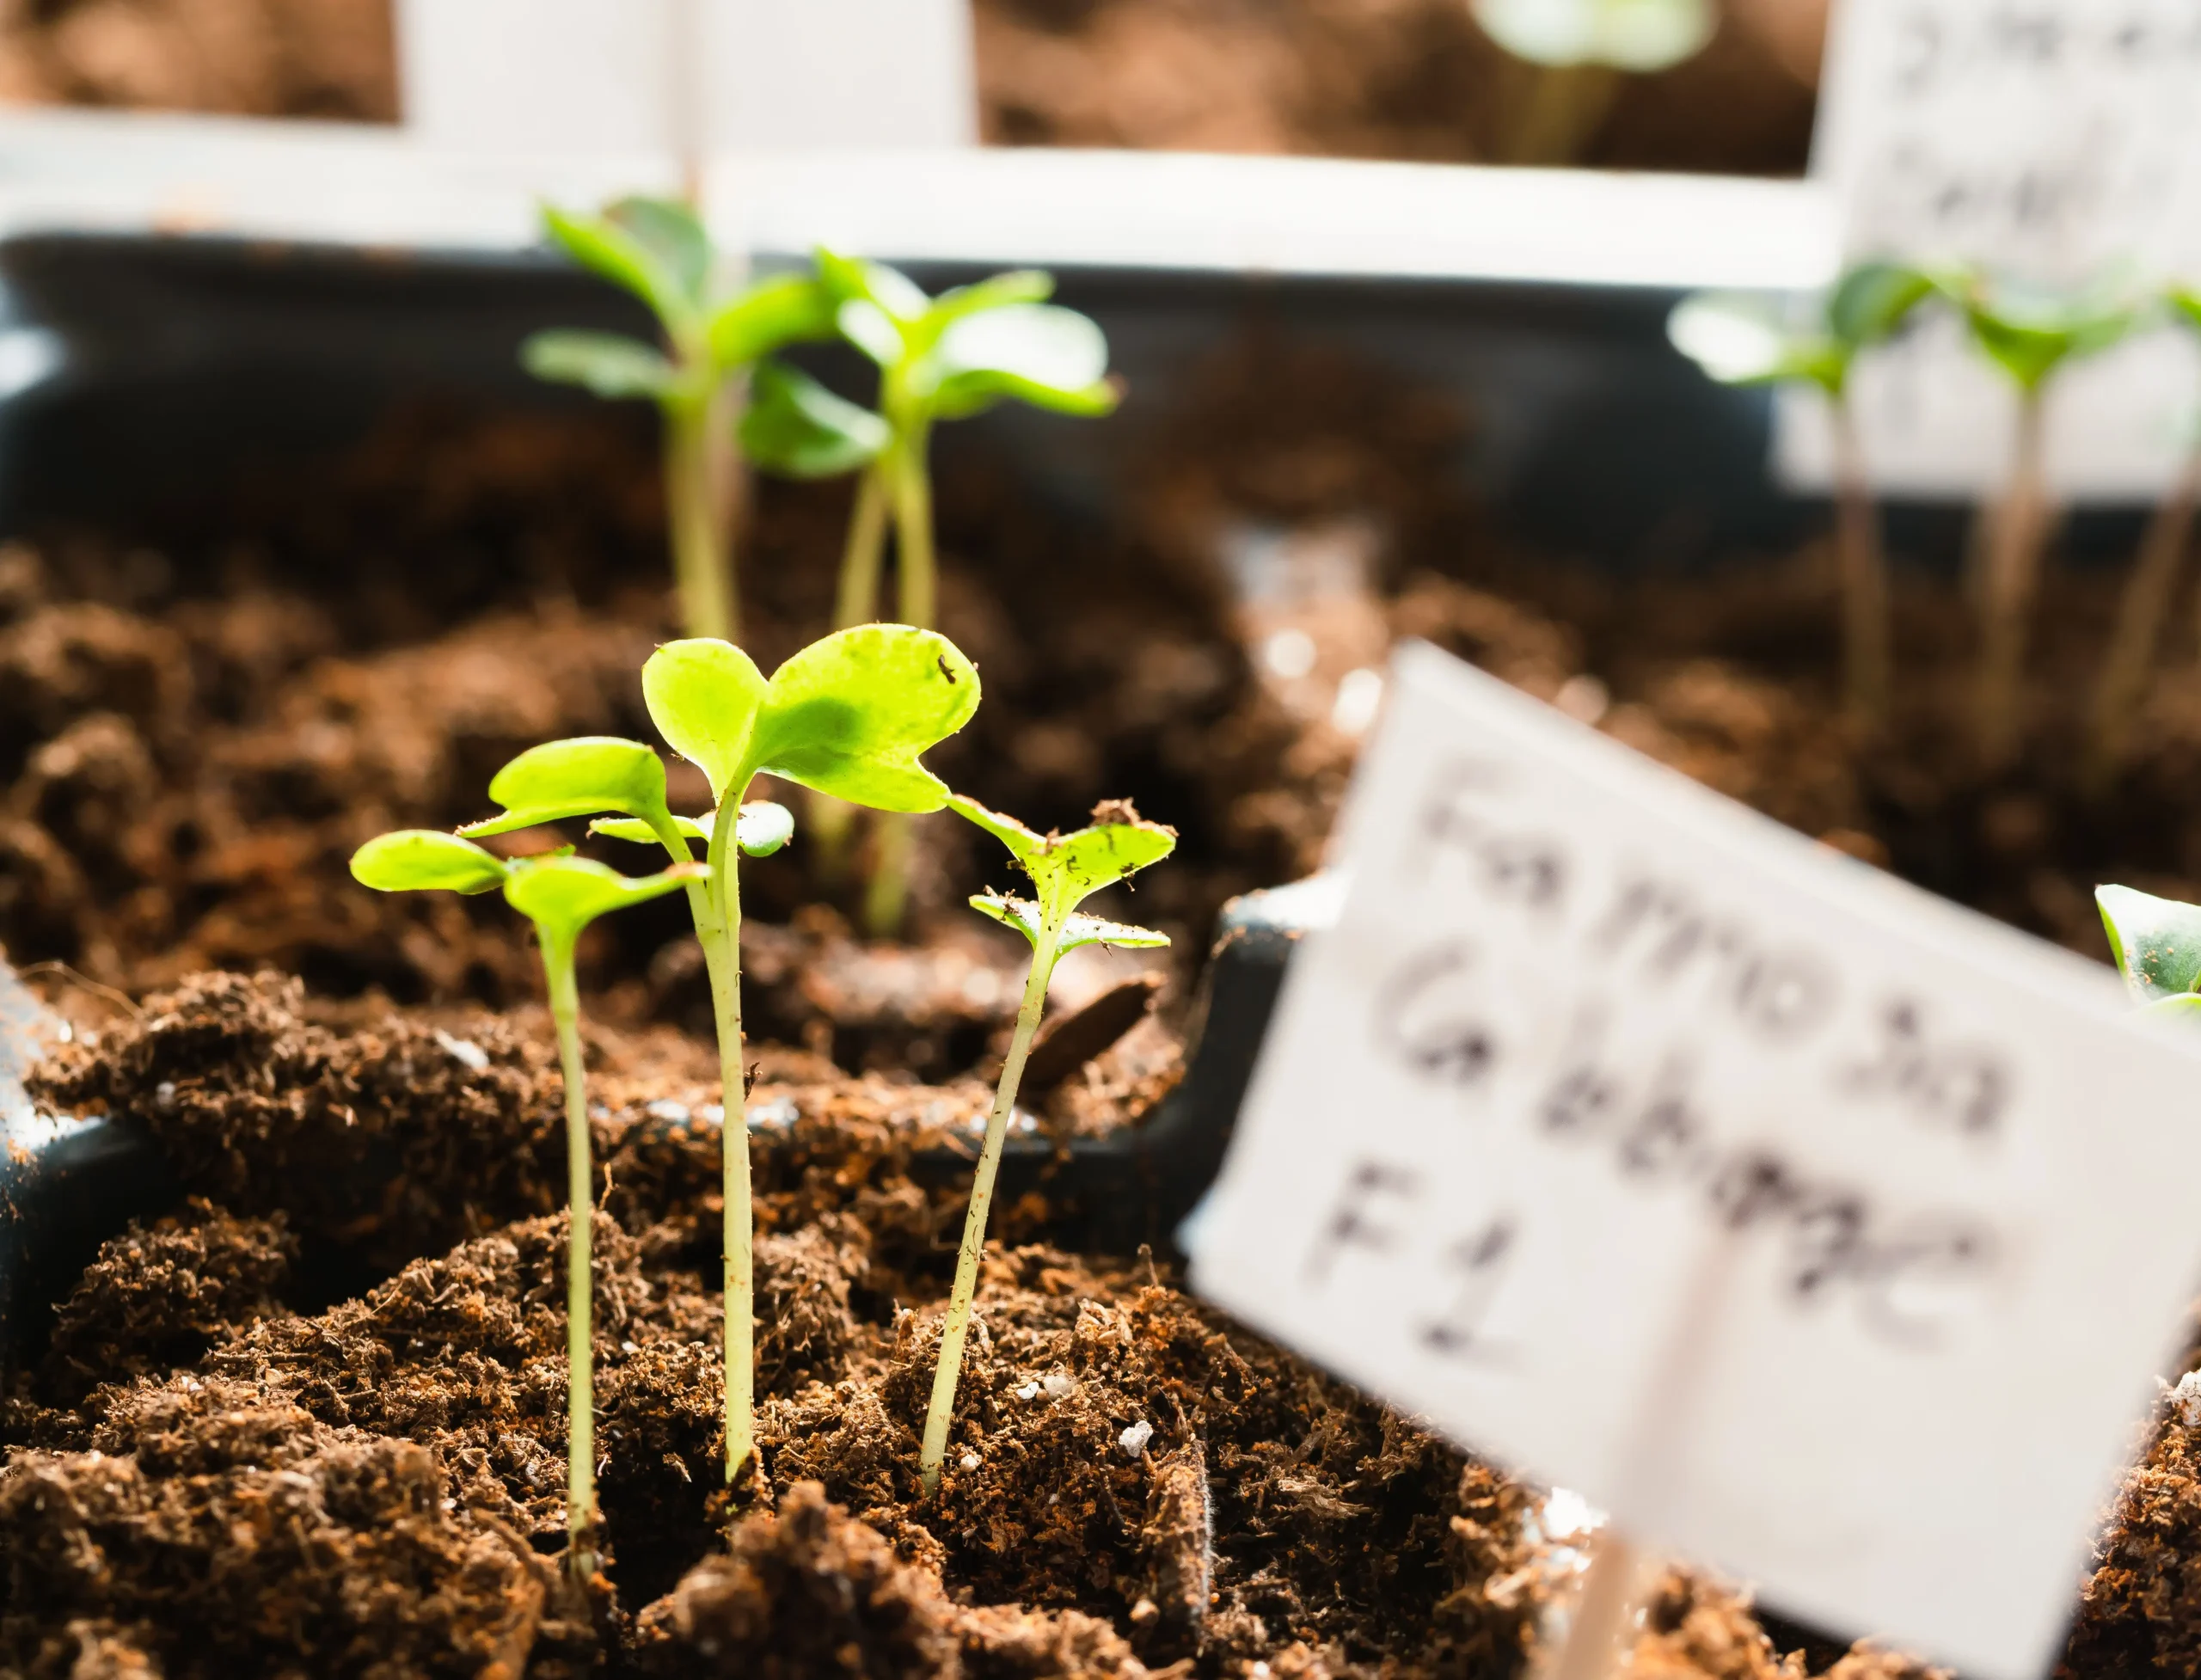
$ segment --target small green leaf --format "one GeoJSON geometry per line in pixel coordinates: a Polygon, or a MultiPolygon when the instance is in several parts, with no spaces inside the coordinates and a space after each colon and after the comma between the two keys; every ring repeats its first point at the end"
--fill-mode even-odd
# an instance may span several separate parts
{"type": "Polygon", "coordinates": [[[2163,999],[2201,990],[2201,908],[2117,886],[2098,886],[2095,895],[2115,961],[2136,995],[2145,999],[2163,999]]]}
{"type": "Polygon", "coordinates": [[[829,290],[811,275],[782,275],[761,280],[714,309],[708,332],[713,359],[718,368],[727,370],[748,365],[789,343],[830,339],[837,330],[837,303],[829,290]]]}
{"type": "Polygon", "coordinates": [[[882,368],[891,368],[899,363],[906,352],[902,333],[887,312],[867,298],[853,298],[840,304],[835,318],[838,330],[846,340],[882,368]]]}
{"type": "Polygon", "coordinates": [[[927,312],[928,322],[937,332],[966,317],[1007,307],[1044,303],[1052,296],[1056,284],[1053,275],[1039,270],[1016,270],[996,274],[968,285],[949,289],[933,300],[927,312]]]}
{"type": "Polygon", "coordinates": [[[2038,391],[2066,361],[2104,351],[2124,337],[2139,319],[2138,304],[2121,288],[2109,281],[2068,290],[1991,277],[1966,269],[1937,278],[1936,285],[1964,309],[1974,343],[2025,391],[2038,391]]]}
{"type": "Polygon", "coordinates": [[[649,254],[656,271],[670,279],[690,309],[700,308],[711,286],[713,254],[708,234],[691,208],[680,199],[645,196],[628,196],[616,201],[605,210],[605,218],[626,232],[649,254]]]}
{"type": "Polygon", "coordinates": [[[819,278],[838,300],[862,299],[874,304],[896,322],[912,323],[921,321],[931,306],[931,299],[907,276],[883,263],[859,259],[849,259],[820,247],[816,258],[819,278]]]}
{"type": "Polygon", "coordinates": [[[548,205],[543,211],[546,231],[578,263],[641,298],[677,337],[684,331],[693,316],[693,305],[678,276],[664,267],[658,254],[630,230],[605,217],[577,216],[548,205]]]}
{"type": "Polygon", "coordinates": [[[534,334],[522,344],[521,361],[530,373],[545,381],[580,386],[597,396],[610,400],[643,398],[660,400],[677,389],[681,376],[668,359],[655,348],[622,335],[574,329],[554,329],[534,334]]]}
{"type": "Polygon", "coordinates": [[[950,800],[952,809],[1002,840],[1036,887],[1041,912],[1058,926],[1064,925],[1079,904],[1090,894],[1161,860],[1174,849],[1177,837],[1174,830],[1143,820],[1128,801],[1106,801],[1095,808],[1092,825],[1070,834],[1039,837],[1021,824],[960,796],[950,800]]]}
{"type": "Polygon", "coordinates": [[[744,852],[751,856],[767,856],[785,847],[795,831],[793,813],[775,801],[763,800],[745,803],[739,809],[736,821],[736,842],[744,852]]]}
{"type": "Polygon", "coordinates": [[[696,638],[666,643],[656,651],[642,668],[645,702],[657,728],[675,751],[705,771],[715,799],[721,800],[732,791],[737,798],[753,772],[747,756],[767,684],[753,662],[741,649],[718,639],[696,638]]]}
{"type": "Polygon", "coordinates": [[[350,864],[352,874],[364,885],[379,891],[449,890],[469,895],[486,892],[506,881],[510,867],[494,855],[457,836],[439,831],[408,830],[384,834],[367,842],[354,853],[350,864]]]}
{"type": "MultiPolygon", "coordinates": [[[[589,834],[647,844],[659,843],[660,837],[647,824],[635,818],[600,818],[590,823],[589,834]]],[[[707,843],[711,837],[711,813],[701,819],[676,815],[671,818],[672,826],[685,838],[707,843]]]]}
{"type": "Polygon", "coordinates": [[[1684,299],[1668,317],[1668,337],[1676,347],[1698,364],[1708,377],[1725,384],[1747,385],[1806,380],[1838,393],[1846,379],[1849,358],[1841,344],[1817,335],[1793,334],[1787,328],[1776,302],[1758,293],[1703,293],[1684,299]]]}
{"type": "Polygon", "coordinates": [[[651,900],[708,878],[708,869],[697,863],[681,863],[647,877],[628,877],[592,860],[566,855],[515,862],[505,883],[506,899],[542,929],[547,941],[569,944],[591,921],[612,911],[651,900]]]}
{"type": "Polygon", "coordinates": [[[836,632],[794,654],[773,675],[745,757],[748,773],[768,772],[850,802],[889,811],[924,812],[941,808],[948,789],[918,762],[918,755],[964,727],[981,698],[978,671],[953,643],[935,632],[892,624],[868,624],[836,632]]]}
{"type": "Polygon", "coordinates": [[[659,825],[669,823],[664,764],[656,751],[643,744],[617,738],[587,737],[549,743],[524,752],[500,769],[489,785],[489,798],[506,809],[501,815],[463,827],[463,836],[486,837],[599,812],[615,812],[659,825]]]}
{"type": "Polygon", "coordinates": [[[951,794],[946,803],[952,810],[1001,840],[1019,862],[1045,849],[1048,838],[1033,831],[1012,817],[993,811],[965,794],[951,794]]]}
{"type": "Polygon", "coordinates": [[[1829,331],[1838,342],[1854,350],[1879,343],[1894,335],[1920,304],[1934,293],[1933,277],[1915,267],[1885,261],[1870,261],[1855,265],[1844,273],[1827,303],[1826,316],[1829,331]]]}
{"type": "Polygon", "coordinates": [[[1712,0],[1471,0],[1475,21],[1507,52],[1531,63],[1551,66],[1597,64],[1639,74],[1666,70],[1692,57],[1710,40],[1718,26],[1718,10],[1712,0]]]}
{"type": "Polygon", "coordinates": [[[2201,291],[2180,283],[2168,288],[2164,299],[2175,318],[2190,328],[2201,330],[2201,291]]]}
{"type": "Polygon", "coordinates": [[[1107,379],[1107,346],[1099,326],[1078,312],[1055,305],[1025,304],[996,308],[954,321],[941,335],[933,355],[935,386],[932,407],[943,418],[960,418],[1005,397],[1061,412],[1088,416],[1107,414],[1117,405],[1118,393],[1107,379]]]}
{"type": "Polygon", "coordinates": [[[2201,1016],[2201,995],[2188,993],[2154,1000],[2142,1005],[2138,1013],[2149,1016],[2190,1020],[2201,1016]]]}
{"type": "MultiPolygon", "coordinates": [[[[794,833],[793,813],[773,801],[752,801],[741,806],[736,820],[736,841],[743,851],[752,856],[768,855],[784,847],[794,833]]],[[[632,818],[600,819],[590,825],[590,834],[643,843],[656,843],[659,837],[647,824],[632,818]]],[[[671,824],[684,837],[708,844],[716,819],[714,811],[700,819],[674,815],[671,824]]]]}
{"type": "Polygon", "coordinates": [[[744,454],[757,466],[787,476],[806,479],[834,476],[863,465],[886,449],[892,430],[881,417],[843,399],[800,371],[769,360],[757,365],[753,377],[750,402],[739,432],[744,454]]]}
{"type": "MultiPolygon", "coordinates": [[[[1122,948],[1160,948],[1170,944],[1167,935],[1154,930],[1075,913],[1067,917],[1055,947],[1058,957],[1075,949],[1094,944],[1122,948]]],[[[992,919],[1021,931],[1036,948],[1044,934],[1044,918],[1039,906],[1034,902],[1004,894],[989,893],[971,897],[970,905],[992,919]]]]}

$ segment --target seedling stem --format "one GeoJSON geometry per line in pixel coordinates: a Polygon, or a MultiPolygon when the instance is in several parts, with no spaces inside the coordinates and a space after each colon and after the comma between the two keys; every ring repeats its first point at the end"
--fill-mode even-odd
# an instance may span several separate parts
{"type": "Polygon", "coordinates": [[[1137,947],[1166,947],[1167,936],[1148,929],[1102,921],[1077,912],[1088,896],[1168,855],[1174,847],[1174,831],[1142,820],[1127,801],[1111,801],[1096,808],[1092,825],[1069,836],[1039,834],[959,794],[948,800],[952,808],[1002,842],[1033,883],[1037,898],[1030,902],[990,892],[971,899],[972,908],[1022,933],[1033,947],[1031,967],[975,1173],[922,1440],[920,1473],[928,1498],[938,1489],[1003,1142],[1030,1048],[1040,1021],[1053,966],[1066,951],[1096,943],[1137,947]]]}

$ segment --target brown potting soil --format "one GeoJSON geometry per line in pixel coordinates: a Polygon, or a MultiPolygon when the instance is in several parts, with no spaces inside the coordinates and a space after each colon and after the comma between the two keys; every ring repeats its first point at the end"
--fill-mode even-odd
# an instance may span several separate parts
{"type": "MultiPolygon", "coordinates": [[[[598,1448],[610,1562],[585,1602],[563,1589],[563,1145],[557,1081],[530,954],[497,903],[371,895],[348,883],[344,856],[380,828],[470,819],[504,757],[557,733],[647,733],[635,671],[666,624],[647,432],[612,420],[463,422],[414,414],[336,469],[296,470],[133,533],[60,534],[0,556],[0,942],[46,983],[78,1028],[38,1075],[45,1102],[131,1117],[156,1135],[191,1201],[110,1242],[8,1396],[0,1497],[0,1669],[43,1675],[648,1671],[1045,1676],[1512,1675],[1571,1560],[1540,1529],[1539,1495],[1229,1324],[1185,1294],[1168,1262],[1066,1252],[1047,1192],[998,1209],[941,1497],[918,1498],[915,1446],[963,1187],[912,1168],[928,1145],[967,1144],[1017,981],[1017,952],[955,901],[1007,870],[943,819],[924,825],[915,947],[869,947],[821,908],[800,847],[748,872],[757,1055],[763,1483],[730,1512],[719,1476],[716,1059],[696,1028],[701,984],[677,915],[612,923],[584,954],[599,1172],[598,1448]]],[[[1118,972],[1080,983],[1095,1013],[1043,1106],[1071,1132],[1133,1125],[1175,1076],[1189,964],[1223,896],[1312,866],[1356,750],[1336,682],[1399,634],[1424,635],[1798,828],[2100,955],[2087,892],[2106,878],[2201,897],[2201,677],[2173,646],[2149,695],[2135,768],[2112,794],[2082,798],[2072,705],[2103,642],[2113,579],[2057,576],[2043,614],[2026,757],[1996,779],[1969,768],[1963,614],[1943,586],[1908,579],[1899,598],[1901,709],[1886,743],[1864,750],[1836,714],[1826,557],[1813,552],[1724,575],[1611,580],[1513,552],[1413,463],[1446,448],[1443,413],[1288,358],[1320,390],[1294,398],[1226,364],[1188,421],[1212,441],[1136,467],[1120,536],[1055,519],[977,470],[944,475],[945,627],[978,661],[989,702],[934,761],[955,784],[1045,827],[1121,794],[1182,831],[1182,852],[1117,908],[1178,936],[1157,1017],[1116,1002],[1118,972]],[[1241,604],[1217,556],[1235,519],[1376,534],[1363,592],[1283,608],[1241,604]],[[1314,659],[1278,674],[1272,637],[1304,626],[1314,659]]],[[[2190,1663],[2201,1496],[2181,1390],[2167,1398],[2083,1591],[2071,1672],[2121,1676],[2190,1663]]],[[[1910,1665],[1763,1624],[1732,1589],[1677,1573],[1654,1599],[1632,1662],[1659,1674],[1874,1676],[1910,1665]]],[[[745,555],[751,642],[768,666],[825,618],[843,490],[769,487],[745,555]]]]}
{"type": "MultiPolygon", "coordinates": [[[[1465,0],[978,0],[973,9],[981,132],[993,144],[1298,153],[1450,162],[1510,162],[1536,74],[1498,49],[1474,22],[1465,0]]],[[[390,0],[21,0],[0,9],[0,99],[395,122],[400,106],[390,0]]],[[[1700,57],[1666,76],[1627,78],[1590,132],[1579,161],[1601,167],[1798,175],[1806,160],[1825,8],[1823,0],[1729,0],[1719,35],[1700,57]]]]}

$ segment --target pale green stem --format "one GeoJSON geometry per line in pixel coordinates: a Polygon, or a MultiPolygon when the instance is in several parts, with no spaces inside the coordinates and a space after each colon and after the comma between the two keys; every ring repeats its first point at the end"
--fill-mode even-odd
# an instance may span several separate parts
{"type": "Polygon", "coordinates": [[[2044,457],[2045,405],[2039,387],[2023,392],[2012,476],[1989,530],[1984,576],[1977,702],[1981,758],[1990,772],[2005,769],[2015,756],[2023,738],[2023,679],[2026,644],[2049,524],[2044,457]]]}
{"type": "Polygon", "coordinates": [[[685,395],[665,402],[666,511],[684,630],[690,636],[734,639],[738,627],[724,529],[723,474],[714,438],[726,416],[728,398],[716,392],[708,400],[685,395]]]}
{"type": "Polygon", "coordinates": [[[898,550],[898,573],[900,622],[920,628],[934,628],[937,614],[937,587],[932,498],[928,464],[929,428],[922,424],[912,426],[896,451],[893,463],[894,512],[898,550]]]}
{"type": "Polygon", "coordinates": [[[2201,494],[2201,448],[2190,452],[2175,483],[2155,512],[2124,589],[2115,629],[2097,683],[2088,779],[2096,792],[2106,788],[2124,763],[2130,746],[2131,727],[2155,665],[2161,628],[2179,585],[2201,494]]]}
{"type": "Polygon", "coordinates": [[[1836,539],[1843,609],[1844,687],[1847,707],[1865,738],[1876,737],[1885,723],[1890,704],[1892,664],[1889,579],[1879,518],[1873,505],[1853,412],[1845,395],[1836,392],[1831,398],[1836,463],[1836,539]]]}
{"type": "Polygon", "coordinates": [[[884,469],[879,462],[868,464],[860,475],[846,538],[837,599],[835,628],[847,628],[874,620],[878,614],[878,600],[886,531],[888,498],[884,469]]]}
{"type": "Polygon", "coordinates": [[[593,1433],[592,1229],[593,1193],[590,1134],[572,945],[539,929],[550,1009],[556,1029],[564,1086],[567,1136],[569,1223],[568,1298],[569,1419],[568,1566],[575,1579],[585,1583],[595,1572],[593,1539],[596,1525],[593,1433]]]}
{"type": "Polygon", "coordinates": [[[925,1494],[937,1491],[984,1242],[987,1221],[1006,1131],[1033,1036],[1039,1024],[1061,929],[1048,924],[1034,947],[1032,965],[1009,1052],[1004,1063],[972,1186],[950,1301],[943,1324],[939,1357],[924,1428],[920,1467],[925,1494]]]}
{"type": "Polygon", "coordinates": [[[719,956],[711,967],[722,1086],[723,1286],[727,1481],[733,1483],[754,1450],[754,1321],[752,1182],[747,1127],[739,973],[739,848],[735,834],[740,790],[729,788],[721,800],[709,851],[719,956]]]}

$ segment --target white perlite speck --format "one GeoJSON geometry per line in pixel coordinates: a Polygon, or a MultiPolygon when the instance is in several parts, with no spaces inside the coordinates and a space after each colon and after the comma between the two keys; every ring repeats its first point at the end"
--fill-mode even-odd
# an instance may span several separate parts
{"type": "Polygon", "coordinates": [[[976,1471],[980,1466],[980,1458],[974,1453],[966,1452],[961,1456],[959,1462],[961,1469],[967,1473],[976,1471]]]}
{"type": "Polygon", "coordinates": [[[1119,1444],[1127,1458],[1136,1460],[1143,1455],[1154,1433],[1154,1428],[1150,1421],[1141,1419],[1126,1427],[1119,1437],[1119,1444]]]}
{"type": "Polygon", "coordinates": [[[2170,1392],[2171,1405],[2180,1423],[2190,1429],[2201,1425],[2201,1370],[2184,1374],[2170,1392]]]}
{"type": "Polygon", "coordinates": [[[1036,1380],[1027,1382],[1013,1391],[1015,1396],[1021,1401],[1029,1402],[1036,1398],[1040,1393],[1040,1383],[1036,1380]]]}
{"type": "Polygon", "coordinates": [[[471,1071],[479,1072],[487,1070],[490,1059],[486,1051],[472,1041],[457,1038],[438,1028],[434,1035],[437,1043],[454,1059],[471,1071]]]}
{"type": "Polygon", "coordinates": [[[1058,1400],[1064,1399],[1075,1393],[1077,1386],[1074,1379],[1061,1371],[1051,1371],[1042,1380],[1041,1386],[1050,1399],[1058,1400]]]}

